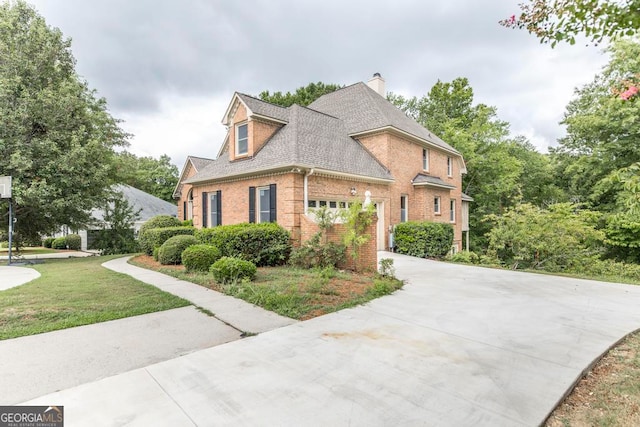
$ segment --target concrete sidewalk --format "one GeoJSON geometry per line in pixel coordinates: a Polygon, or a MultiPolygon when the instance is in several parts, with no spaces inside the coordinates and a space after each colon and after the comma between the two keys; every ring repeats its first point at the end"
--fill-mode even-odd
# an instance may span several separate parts
{"type": "Polygon", "coordinates": [[[11,265],[13,266],[0,266],[0,291],[15,287],[29,282],[41,276],[35,269],[11,265]]]}
{"type": "Polygon", "coordinates": [[[186,281],[180,280],[164,274],[142,268],[129,264],[128,260],[132,257],[125,257],[112,260],[102,264],[105,268],[131,276],[138,280],[155,286],[162,290],[183,298],[191,302],[195,305],[209,310],[219,319],[246,333],[260,333],[296,323],[297,321],[277,314],[241,300],[186,281]]]}
{"type": "Polygon", "coordinates": [[[66,426],[102,426],[247,425],[372,426],[395,425],[464,426],[538,426],[590,364],[621,338],[640,327],[640,287],[449,264],[385,253],[381,256],[394,259],[398,276],[409,281],[403,290],[366,304],[296,324],[32,400],[25,404],[65,405],[66,426]]]}

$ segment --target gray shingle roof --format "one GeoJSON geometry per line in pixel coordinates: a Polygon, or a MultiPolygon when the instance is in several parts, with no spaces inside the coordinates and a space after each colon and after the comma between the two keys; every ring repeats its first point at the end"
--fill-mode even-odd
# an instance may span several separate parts
{"type": "Polygon", "coordinates": [[[438,177],[421,174],[417,174],[412,181],[413,185],[431,185],[433,186],[453,189],[457,188],[455,186],[447,183],[438,177]]]}
{"type": "Polygon", "coordinates": [[[233,176],[249,174],[267,170],[297,166],[323,169],[366,177],[389,180],[393,179],[389,171],[378,162],[359,142],[349,137],[342,121],[330,116],[293,104],[288,110],[289,123],[276,132],[272,138],[251,158],[231,162],[227,155],[223,155],[207,166],[185,183],[193,183],[219,179],[233,176]]]}
{"type": "Polygon", "coordinates": [[[267,117],[271,117],[280,121],[289,122],[289,111],[287,108],[266,102],[248,95],[236,92],[236,94],[245,104],[251,111],[252,113],[267,117]]]}
{"type": "Polygon", "coordinates": [[[210,163],[214,161],[213,159],[203,158],[202,157],[188,156],[188,158],[192,163],[197,171],[205,167],[210,163]]]}
{"type": "Polygon", "coordinates": [[[349,135],[390,126],[413,135],[451,152],[457,153],[459,152],[412,119],[364,83],[360,82],[322,96],[308,106],[312,109],[341,119],[344,123],[345,127],[349,135]]]}
{"type": "MultiPolygon", "coordinates": [[[[112,189],[116,192],[120,193],[133,209],[134,213],[140,210],[138,222],[143,222],[157,215],[166,215],[177,216],[177,206],[156,197],[148,193],[127,185],[117,184],[112,189]]],[[[97,209],[92,212],[92,217],[99,221],[103,221],[105,211],[97,209]]]]}
{"type": "Polygon", "coordinates": [[[461,198],[463,201],[467,201],[471,202],[475,200],[470,196],[464,193],[461,194],[461,198]]]}

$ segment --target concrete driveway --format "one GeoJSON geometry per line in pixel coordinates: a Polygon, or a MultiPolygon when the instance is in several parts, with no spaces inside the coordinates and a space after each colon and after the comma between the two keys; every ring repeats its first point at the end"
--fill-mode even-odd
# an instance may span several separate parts
{"type": "Polygon", "coordinates": [[[360,307],[335,313],[202,351],[32,400],[28,404],[65,405],[66,425],[160,425],[213,425],[452,426],[538,426],[582,373],[599,356],[622,337],[640,327],[640,287],[454,265],[383,253],[395,260],[398,276],[409,281],[403,290],[360,307]]]}

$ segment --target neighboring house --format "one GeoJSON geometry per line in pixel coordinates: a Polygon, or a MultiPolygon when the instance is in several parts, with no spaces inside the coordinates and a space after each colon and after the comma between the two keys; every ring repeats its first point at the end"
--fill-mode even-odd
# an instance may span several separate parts
{"type": "MultiPolygon", "coordinates": [[[[151,218],[158,215],[162,215],[177,216],[177,211],[176,206],[157,197],[128,185],[117,185],[112,188],[122,195],[132,208],[134,212],[139,212],[139,217],[134,224],[134,230],[137,233],[142,225],[151,218]]],[[[87,250],[91,245],[95,236],[99,229],[92,229],[88,230],[81,230],[77,232],[81,236],[82,242],[82,250],[87,250]]],[[[104,211],[100,209],[96,209],[91,212],[93,219],[98,223],[102,223],[104,219],[104,211]]]]}
{"type": "Polygon", "coordinates": [[[245,222],[276,222],[291,231],[293,240],[300,243],[308,209],[323,206],[338,210],[355,198],[364,200],[365,192],[370,191],[377,210],[377,249],[389,248],[393,226],[407,220],[425,220],[451,223],[454,228],[454,251],[462,248],[462,232],[468,230],[468,204],[471,199],[461,192],[462,175],[466,170],[462,155],[386,100],[384,81],[378,73],[366,84],[357,83],[321,97],[307,107],[296,105],[286,108],[271,104],[241,93],[234,94],[222,121],[229,130],[216,160],[189,157],[173,196],[178,200],[178,218],[193,219],[194,227],[204,227],[245,222]]]}

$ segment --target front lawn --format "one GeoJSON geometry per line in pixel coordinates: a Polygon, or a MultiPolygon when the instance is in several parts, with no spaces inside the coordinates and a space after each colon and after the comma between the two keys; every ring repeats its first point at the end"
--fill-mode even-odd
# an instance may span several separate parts
{"type": "Polygon", "coordinates": [[[252,282],[245,282],[226,285],[217,284],[210,273],[187,273],[183,266],[163,266],[148,256],[141,255],[130,260],[132,264],[164,273],[183,280],[189,281],[238,298],[291,318],[304,320],[338,310],[364,303],[378,297],[389,294],[402,287],[403,283],[397,279],[383,278],[374,273],[355,273],[330,269],[306,270],[288,267],[270,267],[258,268],[256,279],[252,282]]]}
{"type": "MultiPolygon", "coordinates": [[[[12,256],[23,255],[38,255],[56,253],[60,252],[64,252],[64,251],[47,248],[41,247],[25,247],[20,249],[20,252],[16,252],[14,248],[12,251],[12,256]]],[[[8,248],[4,247],[4,248],[0,247],[0,255],[4,255],[4,256],[8,255],[8,248]]]]}
{"type": "Polygon", "coordinates": [[[145,284],[124,274],[114,272],[101,266],[103,262],[122,256],[113,256],[50,260],[32,267],[41,273],[41,277],[29,283],[0,292],[0,340],[101,322],[190,305],[188,301],[162,291],[153,286],[145,284]]]}

